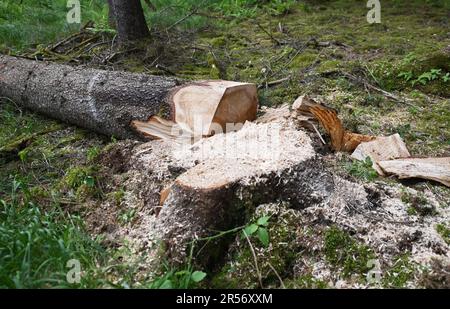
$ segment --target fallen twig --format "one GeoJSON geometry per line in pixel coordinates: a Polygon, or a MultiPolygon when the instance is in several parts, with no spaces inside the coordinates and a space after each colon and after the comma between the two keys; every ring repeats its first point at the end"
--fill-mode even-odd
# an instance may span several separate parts
{"type": "Polygon", "coordinates": [[[258,23],[256,23],[259,28],[268,35],[270,39],[276,43],[278,45],[282,45],[282,43],[277,39],[268,31],[258,23]]]}
{"type": "Polygon", "coordinates": [[[413,107],[421,109],[419,107],[411,103],[410,104],[411,99],[401,98],[399,97],[394,94],[377,87],[360,78],[345,72],[340,72],[342,75],[351,81],[362,84],[366,87],[380,93],[386,97],[395,101],[402,103],[404,103],[413,107]]]}
{"type": "Polygon", "coordinates": [[[289,76],[278,80],[270,81],[272,82],[267,82],[258,86],[258,89],[260,89],[274,86],[282,83],[286,81],[290,80],[291,76],[289,76]]]}
{"type": "Polygon", "coordinates": [[[257,260],[257,257],[253,246],[245,230],[243,230],[243,233],[249,245],[254,261],[259,283],[261,288],[263,288],[262,279],[257,260]]]}
{"type": "Polygon", "coordinates": [[[268,263],[269,266],[276,276],[280,282],[282,288],[285,289],[286,289],[286,287],[281,277],[274,267],[273,267],[271,263],[268,263]]]}

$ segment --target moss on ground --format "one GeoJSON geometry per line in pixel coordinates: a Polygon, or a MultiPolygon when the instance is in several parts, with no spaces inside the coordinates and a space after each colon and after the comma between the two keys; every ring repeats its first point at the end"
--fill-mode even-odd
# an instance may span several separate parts
{"type": "Polygon", "coordinates": [[[369,260],[373,260],[376,257],[373,251],[367,246],[358,242],[347,233],[336,227],[331,227],[325,231],[324,240],[324,252],[327,262],[341,270],[344,278],[348,278],[353,275],[364,276],[371,268],[368,264],[369,260]]]}

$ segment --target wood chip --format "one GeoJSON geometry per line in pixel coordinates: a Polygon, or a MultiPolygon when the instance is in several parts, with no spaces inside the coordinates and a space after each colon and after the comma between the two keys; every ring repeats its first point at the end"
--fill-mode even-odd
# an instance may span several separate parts
{"type": "Polygon", "coordinates": [[[413,158],[382,161],[378,162],[379,165],[385,173],[397,175],[400,179],[413,178],[419,178],[431,180],[441,183],[450,188],[450,157],[444,157],[442,158],[413,158]]]}
{"type": "Polygon", "coordinates": [[[359,144],[351,156],[352,158],[363,161],[368,157],[370,157],[373,163],[373,168],[377,171],[379,175],[383,176],[384,174],[382,170],[378,165],[378,161],[383,161],[401,158],[407,158],[411,156],[405,144],[401,138],[399,134],[395,134],[387,137],[377,137],[375,140],[359,144]]]}
{"type": "Polygon", "coordinates": [[[321,125],[330,136],[331,140],[331,148],[336,151],[352,152],[360,143],[369,141],[374,139],[375,137],[355,133],[345,130],[341,121],[338,117],[336,110],[333,109],[317,102],[313,99],[307,96],[300,96],[293,104],[293,110],[302,116],[307,117],[312,117],[318,120],[321,125]]]}

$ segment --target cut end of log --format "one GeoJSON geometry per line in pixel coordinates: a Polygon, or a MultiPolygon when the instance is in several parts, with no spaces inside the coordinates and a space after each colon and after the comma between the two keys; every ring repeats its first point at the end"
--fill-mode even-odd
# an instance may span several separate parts
{"type": "Polygon", "coordinates": [[[257,88],[254,84],[218,80],[220,81],[204,81],[191,84],[180,87],[173,91],[170,97],[170,103],[174,108],[173,120],[184,130],[201,136],[208,136],[214,133],[227,132],[227,124],[242,124],[246,122],[255,120],[258,105],[257,88]]]}

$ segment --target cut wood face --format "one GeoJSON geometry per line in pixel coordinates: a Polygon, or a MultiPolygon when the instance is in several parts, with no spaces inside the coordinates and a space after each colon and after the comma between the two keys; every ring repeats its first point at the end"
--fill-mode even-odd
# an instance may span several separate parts
{"type": "Polygon", "coordinates": [[[281,127],[278,123],[258,124],[248,122],[240,131],[217,135],[200,141],[192,146],[192,150],[176,154],[181,160],[195,160],[201,162],[177,178],[177,184],[184,187],[190,187],[199,190],[214,190],[247,179],[279,172],[290,168],[303,161],[311,159],[315,154],[311,141],[305,132],[288,127],[281,127]]]}
{"type": "Polygon", "coordinates": [[[227,123],[243,123],[248,120],[252,121],[256,119],[256,114],[258,103],[256,85],[252,84],[229,81],[204,81],[182,87],[176,90],[172,97],[172,101],[175,111],[174,121],[183,129],[196,135],[210,136],[213,131],[218,131],[216,126],[212,123],[217,123],[224,130],[227,123]]]}

